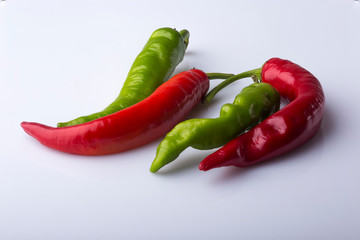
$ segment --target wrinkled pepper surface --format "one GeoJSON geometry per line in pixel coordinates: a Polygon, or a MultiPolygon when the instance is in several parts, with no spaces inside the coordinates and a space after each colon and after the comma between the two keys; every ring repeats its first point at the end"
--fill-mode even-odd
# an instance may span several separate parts
{"type": "Polygon", "coordinates": [[[150,171],[156,172],[165,165],[175,160],[186,148],[191,147],[202,150],[220,147],[246,130],[251,128],[279,109],[280,103],[280,95],[269,83],[254,83],[242,90],[236,97],[233,103],[223,105],[220,111],[220,116],[217,118],[191,119],[180,123],[172,130],[167,135],[157,148],[156,157],[151,166],[150,171]]]}
{"type": "Polygon", "coordinates": [[[183,59],[189,40],[189,33],[186,29],[179,32],[175,29],[169,28],[160,28],[153,32],[149,39],[133,63],[121,90],[117,98],[107,107],[101,111],[87,116],[83,116],[67,122],[58,123],[57,127],[62,127],[75,125],[91,121],[98,118],[111,114],[135,104],[141,101],[152,94],[164,81],[168,80],[173,73],[176,67],[183,59]]]}
{"type": "MultiPolygon", "coordinates": [[[[278,58],[272,58],[265,63],[262,68],[254,70],[253,73],[264,82],[268,83],[275,87],[279,92],[281,96],[288,99],[289,103],[277,112],[273,114],[252,129],[232,140],[215,152],[204,159],[199,165],[199,169],[206,171],[214,168],[226,166],[246,167],[260,162],[274,158],[297,148],[316,135],[321,126],[325,111],[325,96],[321,85],[317,78],[307,70],[291,61],[278,58]]],[[[220,84],[214,89],[214,93],[230,83],[225,81],[221,86],[220,84]]],[[[240,76],[233,76],[232,81],[236,80],[240,76]]]]}

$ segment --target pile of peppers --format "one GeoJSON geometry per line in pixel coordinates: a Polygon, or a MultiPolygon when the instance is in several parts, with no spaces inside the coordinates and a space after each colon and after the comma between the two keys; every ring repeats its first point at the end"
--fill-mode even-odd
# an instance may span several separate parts
{"type": "Polygon", "coordinates": [[[228,166],[245,167],[274,158],[297,148],[313,137],[320,130],[325,108],[325,97],[321,84],[315,76],[305,69],[291,61],[273,57],[264,63],[262,67],[235,75],[226,73],[206,73],[196,68],[173,75],[175,68],[183,59],[189,43],[189,30],[178,30],[166,27],[155,30],[133,63],[117,98],[102,111],[65,122],[58,123],[57,128],[34,122],[22,122],[21,126],[25,132],[47,147],[67,153],[83,155],[101,155],[118,153],[139,147],[160,138],[163,138],[157,149],[155,158],[150,167],[150,172],[155,172],[175,160],[186,148],[190,147],[201,150],[219,148],[200,162],[199,169],[205,171],[215,168],[228,166]],[[254,83],[244,88],[235,98],[233,102],[223,105],[217,118],[204,118],[184,120],[195,107],[201,103],[208,104],[220,90],[238,80],[247,77],[253,77],[254,83]],[[209,92],[210,79],[225,79],[209,92]],[[289,103],[280,109],[280,98],[287,98],[289,103]]]}

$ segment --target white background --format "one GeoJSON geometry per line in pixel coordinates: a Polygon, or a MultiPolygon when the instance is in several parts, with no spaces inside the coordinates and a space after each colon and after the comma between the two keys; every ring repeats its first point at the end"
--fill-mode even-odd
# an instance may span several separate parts
{"type": "MultiPolygon", "coordinates": [[[[255,239],[328,239],[360,240],[360,158],[359,142],[360,36],[360,3],[352,0],[242,0],[164,1],[66,0],[56,1],[34,0],[8,0],[0,3],[0,102],[1,106],[0,145],[0,239],[255,239]],[[215,150],[203,151],[188,149],[174,162],[153,175],[149,170],[159,140],[140,148],[120,154],[98,157],[75,156],[48,149],[26,134],[20,127],[20,121],[35,121],[54,126],[59,121],[64,121],[103,109],[116,97],[133,61],[153,31],[164,26],[190,30],[190,44],[184,60],[175,71],[179,72],[195,67],[208,72],[229,72],[236,73],[259,67],[270,57],[279,57],[291,60],[312,72],[322,83],[326,97],[326,112],[321,130],[310,142],[295,151],[273,160],[245,169],[229,167],[203,172],[198,170],[199,161],[215,150]]],[[[222,91],[211,105],[197,107],[189,117],[216,117],[222,105],[231,101],[252,80],[243,80],[222,91]]]]}

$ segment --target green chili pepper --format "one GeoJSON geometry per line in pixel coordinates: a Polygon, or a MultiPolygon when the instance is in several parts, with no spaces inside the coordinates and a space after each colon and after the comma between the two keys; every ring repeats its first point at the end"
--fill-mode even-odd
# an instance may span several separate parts
{"type": "Polygon", "coordinates": [[[243,89],[236,97],[233,103],[223,105],[220,112],[220,117],[216,118],[192,119],[182,122],[175,126],[166,136],[157,148],[156,157],[151,166],[150,171],[155,172],[178,157],[180,153],[190,146],[196,149],[203,150],[216,148],[222,146],[241,133],[251,128],[279,109],[280,103],[280,94],[270,84],[264,83],[254,83],[243,89]]]}
{"type": "Polygon", "coordinates": [[[75,125],[91,121],[98,118],[109,115],[113,113],[133,105],[141,101],[152,94],[164,81],[168,80],[173,73],[176,67],[183,59],[189,40],[189,33],[186,29],[179,32],[175,29],[169,28],[160,28],[153,32],[150,38],[140,53],[136,58],[129,72],[118,97],[107,107],[101,111],[87,116],[83,116],[68,122],[58,123],[57,126],[62,127],[75,125]]]}

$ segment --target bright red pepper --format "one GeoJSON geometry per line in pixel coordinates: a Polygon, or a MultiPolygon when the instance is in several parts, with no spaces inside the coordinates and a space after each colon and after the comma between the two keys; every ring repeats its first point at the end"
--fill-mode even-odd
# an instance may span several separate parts
{"type": "Polygon", "coordinates": [[[100,155],[116,153],[124,151],[138,147],[148,143],[164,135],[187,116],[193,107],[197,105],[206,93],[209,87],[209,78],[202,70],[193,69],[178,74],[163,84],[150,96],[144,100],[130,107],[107,116],[85,123],[73,126],[56,128],[33,122],[22,122],[21,125],[26,132],[47,147],[68,153],[84,155],[100,155]]]}
{"type": "Polygon", "coordinates": [[[246,133],[234,139],[215,152],[204,159],[199,165],[199,169],[205,171],[216,167],[229,166],[245,167],[266,160],[273,158],[290,151],[302,145],[316,134],[320,128],[324,114],[325,106],[325,98],[321,84],[310,72],[296,64],[289,61],[277,58],[272,58],[263,65],[261,72],[261,78],[263,82],[269,83],[279,91],[280,95],[286,98],[290,101],[286,106],[266,119],[258,125],[246,133]]]}

